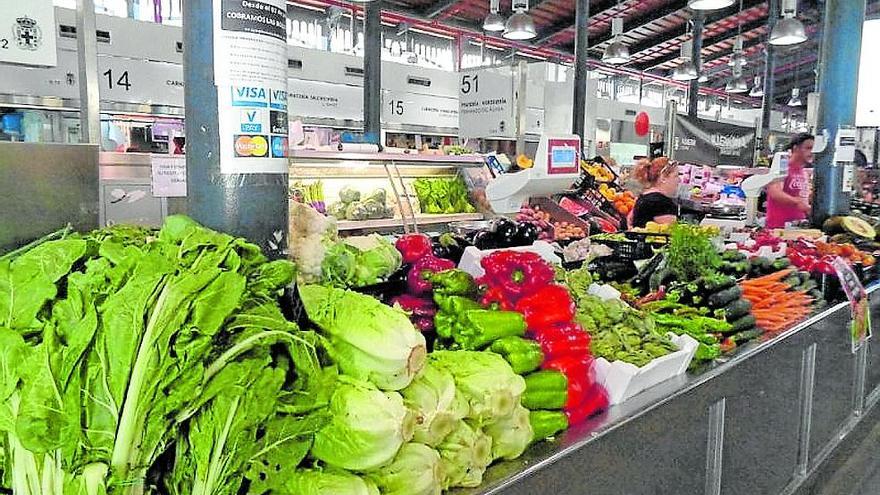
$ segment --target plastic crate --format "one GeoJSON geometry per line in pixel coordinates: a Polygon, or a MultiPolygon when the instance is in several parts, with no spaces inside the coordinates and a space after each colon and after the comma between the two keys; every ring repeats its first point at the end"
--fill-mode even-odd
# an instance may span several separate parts
{"type": "Polygon", "coordinates": [[[622,261],[633,261],[647,259],[651,258],[654,254],[654,250],[651,244],[643,240],[634,240],[630,239],[623,241],[599,239],[592,241],[603,244],[609,247],[613,250],[613,257],[622,261]]]}

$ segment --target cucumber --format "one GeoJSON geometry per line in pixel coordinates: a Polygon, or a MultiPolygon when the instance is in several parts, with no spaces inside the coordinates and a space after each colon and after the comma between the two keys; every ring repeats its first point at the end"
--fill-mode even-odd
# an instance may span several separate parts
{"type": "Polygon", "coordinates": [[[756,325],[756,319],[751,313],[732,322],[730,322],[732,327],[731,332],[740,332],[748,330],[752,328],[756,325]]]}
{"type": "Polygon", "coordinates": [[[742,289],[737,284],[732,287],[715,293],[708,297],[707,302],[711,308],[721,308],[741,298],[742,294],[742,289]]]}
{"type": "Polygon", "coordinates": [[[740,331],[730,336],[731,340],[738,344],[749,341],[761,336],[763,333],[763,331],[753,326],[752,328],[740,331]]]}
{"type": "Polygon", "coordinates": [[[724,313],[726,321],[731,322],[731,323],[740,318],[749,314],[752,308],[752,303],[745,299],[738,299],[724,307],[724,313]]]}

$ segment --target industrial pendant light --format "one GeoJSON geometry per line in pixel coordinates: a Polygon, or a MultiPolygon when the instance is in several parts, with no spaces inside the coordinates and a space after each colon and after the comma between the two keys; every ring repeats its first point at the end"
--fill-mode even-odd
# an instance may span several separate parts
{"type": "Polygon", "coordinates": [[[502,36],[506,39],[521,41],[535,38],[537,34],[533,18],[528,14],[528,0],[513,0],[512,9],[514,12],[508,19],[502,36]]]}
{"type": "Polygon", "coordinates": [[[734,4],[735,0],[688,0],[688,7],[693,10],[708,11],[722,9],[734,4]]]}
{"type": "Polygon", "coordinates": [[[782,16],[775,25],[770,35],[769,43],[776,46],[788,46],[798,44],[807,40],[807,37],[804,25],[796,18],[797,8],[797,0],[782,0],[782,16]]]}
{"type": "Polygon", "coordinates": [[[755,76],[753,85],[749,93],[749,96],[754,97],[764,97],[764,90],[761,76],[755,76]]]}
{"type": "Polygon", "coordinates": [[[787,106],[794,107],[799,107],[804,105],[800,97],[800,91],[798,87],[792,88],[791,92],[791,96],[788,102],[787,101],[787,106]]]}
{"type": "Polygon", "coordinates": [[[623,30],[623,25],[624,19],[620,17],[612,19],[612,41],[605,49],[602,57],[602,61],[609,64],[616,65],[624,64],[630,61],[630,53],[627,45],[622,42],[621,37],[623,30]]]}
{"type": "Polygon", "coordinates": [[[500,4],[500,0],[490,0],[490,10],[483,22],[483,30],[489,32],[500,32],[505,30],[505,22],[502,16],[498,13],[500,4]]]}
{"type": "Polygon", "coordinates": [[[747,64],[746,59],[743,53],[743,40],[742,36],[738,34],[735,40],[734,44],[733,53],[728,62],[728,66],[735,67],[743,67],[747,64]]]}
{"type": "Polygon", "coordinates": [[[683,43],[681,47],[680,57],[684,61],[674,69],[671,76],[673,80],[680,81],[691,81],[699,78],[698,72],[692,61],[691,55],[693,44],[692,40],[689,39],[683,43]]]}

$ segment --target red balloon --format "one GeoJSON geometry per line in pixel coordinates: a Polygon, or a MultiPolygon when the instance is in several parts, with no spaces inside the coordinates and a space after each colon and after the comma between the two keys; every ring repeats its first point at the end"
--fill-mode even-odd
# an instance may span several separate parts
{"type": "Polygon", "coordinates": [[[634,125],[635,131],[638,136],[643,136],[647,135],[650,129],[650,123],[648,114],[645,112],[640,112],[635,119],[634,125]]]}

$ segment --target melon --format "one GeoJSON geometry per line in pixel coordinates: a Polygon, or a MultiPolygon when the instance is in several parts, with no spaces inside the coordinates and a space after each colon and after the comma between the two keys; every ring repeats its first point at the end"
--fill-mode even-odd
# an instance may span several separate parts
{"type": "Polygon", "coordinates": [[[841,218],[841,226],[843,230],[859,237],[867,239],[871,239],[875,238],[876,234],[874,227],[864,220],[854,216],[846,216],[841,218]]]}

